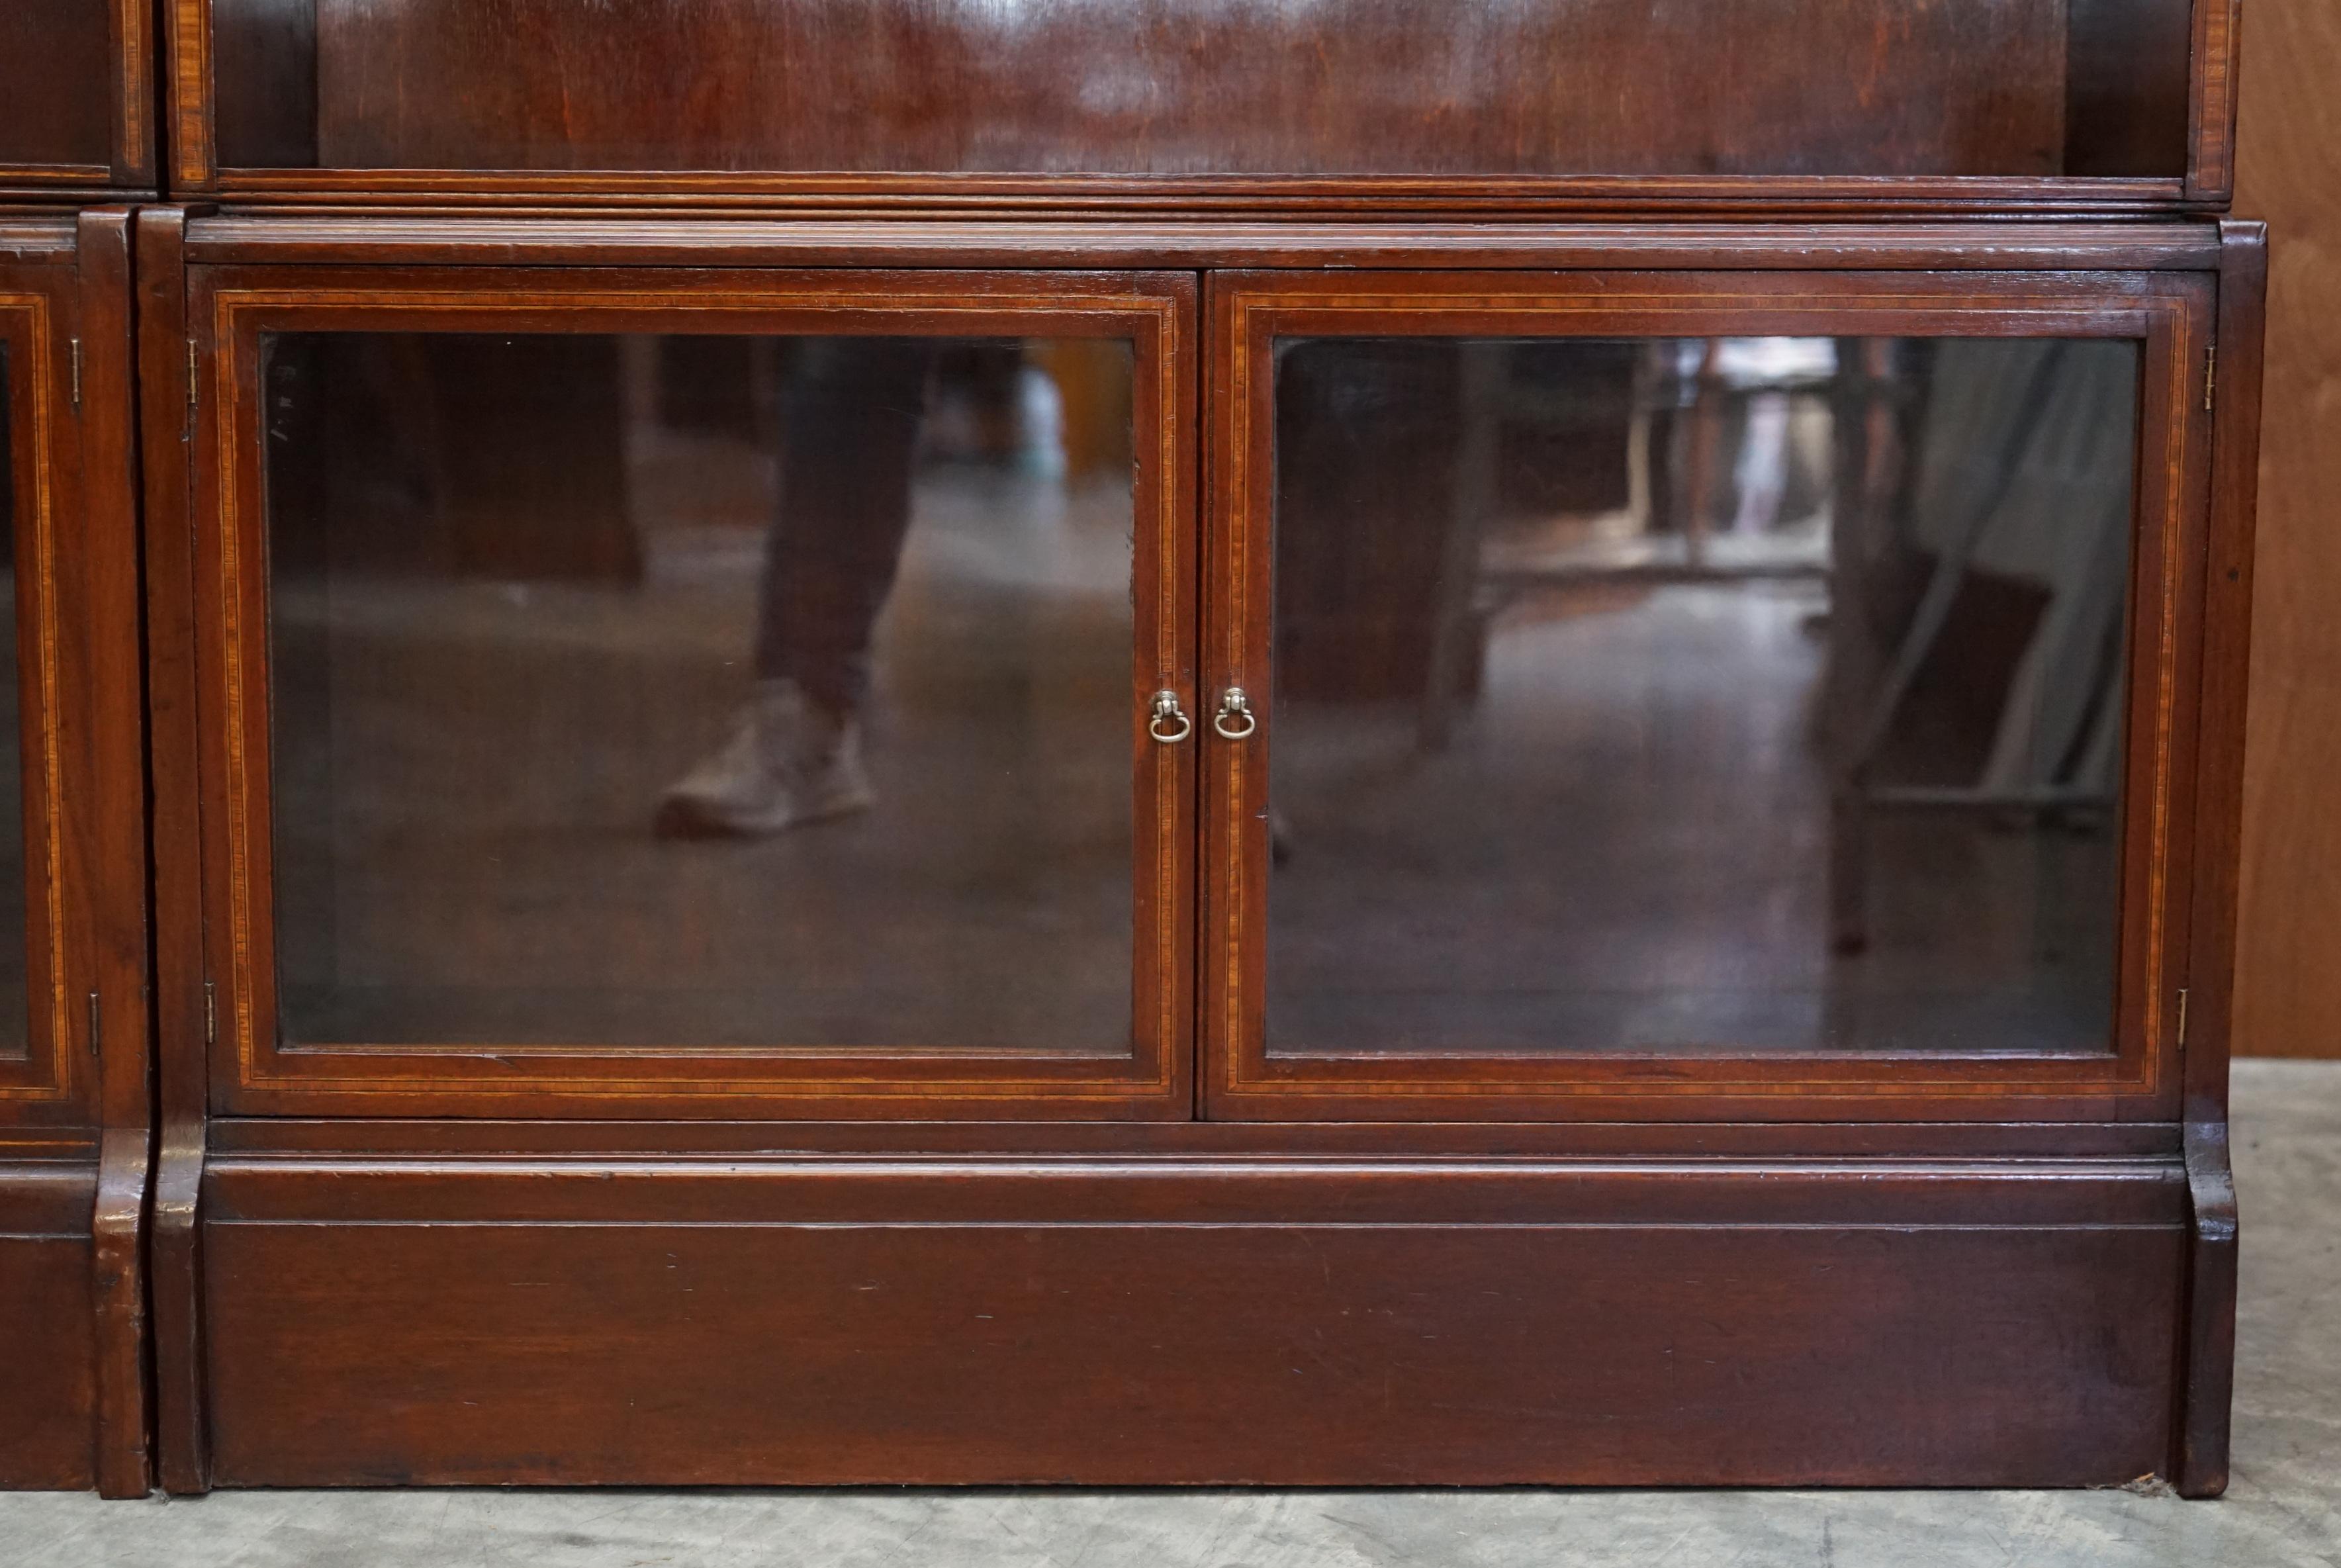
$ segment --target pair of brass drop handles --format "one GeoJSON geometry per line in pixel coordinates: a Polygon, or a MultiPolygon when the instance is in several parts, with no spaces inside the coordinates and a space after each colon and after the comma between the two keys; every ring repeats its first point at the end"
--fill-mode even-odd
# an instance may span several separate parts
{"type": "MultiPolygon", "coordinates": [[[[1212,721],[1213,729],[1221,737],[1234,742],[1250,737],[1258,726],[1246,693],[1240,687],[1230,687],[1224,693],[1212,721]]],[[[1155,694],[1148,734],[1158,743],[1168,744],[1182,742],[1192,733],[1192,724],[1181,709],[1177,694],[1168,689],[1155,694]]]]}

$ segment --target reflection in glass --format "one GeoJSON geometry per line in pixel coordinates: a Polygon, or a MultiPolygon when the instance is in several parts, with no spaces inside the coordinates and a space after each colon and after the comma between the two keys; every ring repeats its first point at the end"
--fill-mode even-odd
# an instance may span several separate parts
{"type": "Polygon", "coordinates": [[[906,339],[297,335],[270,340],[268,497],[280,1032],[288,1042],[1120,1050],[1130,1039],[1132,908],[1131,355],[1125,344],[906,339]]]}
{"type": "Polygon", "coordinates": [[[2131,342],[1965,340],[1454,341],[1310,339],[1280,345],[1277,399],[1275,667],[1267,1030],[1270,1052],[1698,1050],[1960,1051],[2109,1049],[2118,900],[2118,797],[2138,354],[2131,342]]]}
{"type": "Polygon", "coordinates": [[[20,722],[18,597],[15,591],[17,478],[12,415],[15,390],[6,345],[0,345],[0,1055],[23,1056],[29,1042],[27,890],[20,722]]]}

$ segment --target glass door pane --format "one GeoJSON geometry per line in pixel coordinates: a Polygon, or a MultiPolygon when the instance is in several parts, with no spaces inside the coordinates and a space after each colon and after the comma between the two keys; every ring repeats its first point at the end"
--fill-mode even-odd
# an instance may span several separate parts
{"type": "Polygon", "coordinates": [[[1776,338],[1553,341],[1292,339],[1278,355],[1275,848],[1267,946],[1270,1050],[2109,1050],[2119,873],[2117,805],[2138,351],[2132,342],[1776,338]]]}
{"type": "Polygon", "coordinates": [[[1079,366],[1098,445],[1072,454],[1051,345],[1010,339],[649,337],[291,334],[270,342],[270,554],[281,1037],[291,1043],[671,1044],[1084,1051],[1121,1047],[1131,1024],[1132,535],[1127,345],[1097,344],[1079,366]]]}

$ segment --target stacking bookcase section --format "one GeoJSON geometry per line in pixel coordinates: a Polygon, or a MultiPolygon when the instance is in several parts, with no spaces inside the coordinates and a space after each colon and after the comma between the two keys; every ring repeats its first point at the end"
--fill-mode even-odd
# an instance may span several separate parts
{"type": "Polygon", "coordinates": [[[1690,0],[1571,0],[1416,7],[1346,0],[1292,6],[1200,0],[1147,5],[1001,5],[979,0],[729,0],[581,6],[556,0],[171,0],[178,187],[253,196],[344,195],[439,200],[507,192],[573,199],[772,196],[825,203],[1170,205],[1388,203],[1445,207],[1569,200],[1637,206],[1740,199],[1967,205],[2133,205],[2223,199],[2229,182],[2234,0],[1780,0],[1757,7],[1690,0]]]}
{"type": "Polygon", "coordinates": [[[137,543],[138,485],[128,204],[158,188],[154,8],[148,0],[11,0],[0,8],[0,547],[4,712],[0,716],[0,1340],[11,1348],[0,1413],[0,1487],[97,1488],[110,1495],[143,1494],[149,1485],[143,1214],[151,1132],[144,807],[137,543]]]}
{"type": "Polygon", "coordinates": [[[105,210],[0,219],[0,541],[5,542],[6,722],[0,725],[0,860],[8,887],[0,905],[0,1334],[12,1347],[7,1397],[0,1403],[0,1486],[100,1487],[111,1494],[142,1494],[148,1485],[141,1223],[148,1166],[144,782],[141,741],[128,213],[105,210]]]}
{"type": "Polygon", "coordinates": [[[2110,1483],[2157,1473],[2199,1494],[2224,1484],[2235,1235],[2223,1111],[2261,285],[2258,231],[2211,222],[1537,222],[336,213],[250,210],[143,219],[140,309],[163,1119],[154,1238],[158,1429],[166,1485],[441,1483],[2110,1483]]]}

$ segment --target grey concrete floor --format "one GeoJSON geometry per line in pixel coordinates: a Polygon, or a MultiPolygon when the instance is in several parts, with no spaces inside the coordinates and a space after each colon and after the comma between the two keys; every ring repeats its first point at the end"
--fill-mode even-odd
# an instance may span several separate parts
{"type": "Polygon", "coordinates": [[[2233,1487],[2214,1504],[2121,1491],[1966,1493],[1557,1492],[1108,1493],[1082,1492],[488,1492],[220,1493],[204,1498],[106,1503],[86,1495],[0,1496],[0,1568],[741,1568],[750,1564],[1095,1568],[1505,1568],[1566,1563],[1786,1568],[1789,1565],[2023,1565],[2033,1568],[2341,1563],[2341,1064],[2246,1063],[2236,1072],[2236,1167],[2246,1224],[2233,1487]]]}

